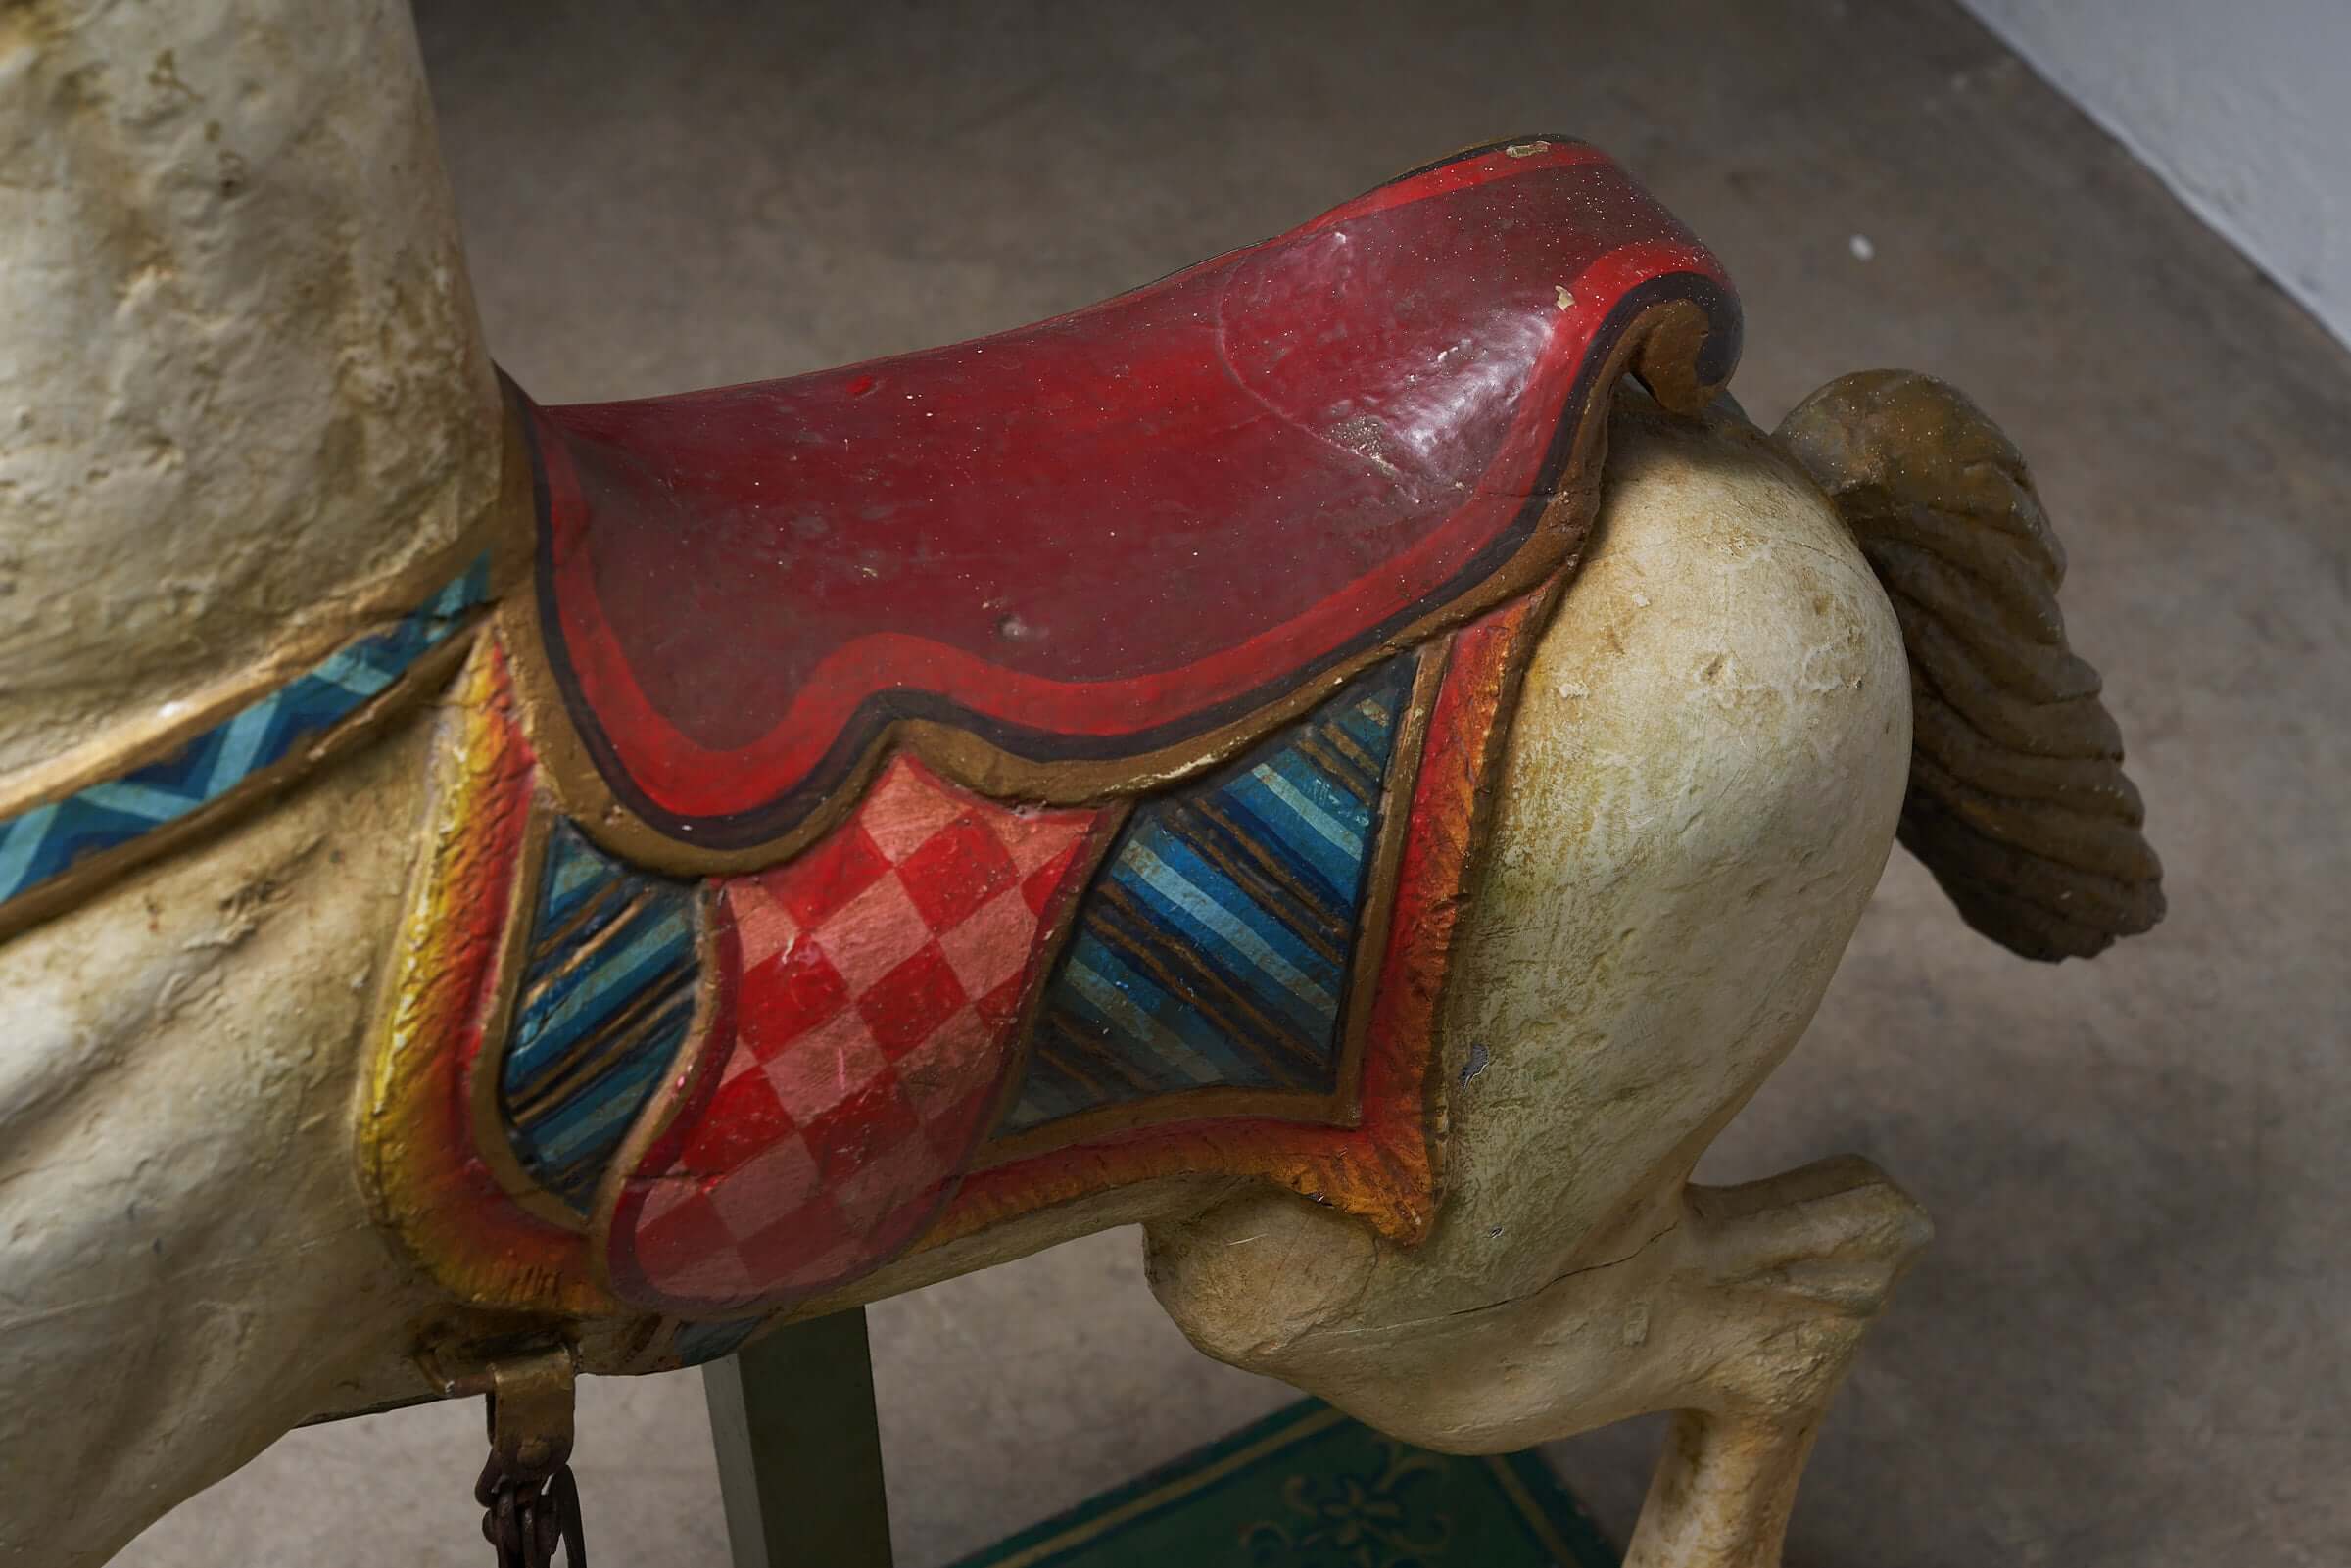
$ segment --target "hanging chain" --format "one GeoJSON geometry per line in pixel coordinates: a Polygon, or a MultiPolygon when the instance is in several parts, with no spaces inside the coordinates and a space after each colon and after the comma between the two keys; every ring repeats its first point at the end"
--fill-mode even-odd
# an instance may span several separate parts
{"type": "Polygon", "coordinates": [[[484,1508],[483,1536],[497,1550],[497,1568],[552,1568],[560,1546],[567,1568],[587,1568],[579,1495],[569,1464],[573,1443],[576,1355],[568,1344],[540,1341],[500,1349],[429,1347],[418,1357],[428,1376],[450,1397],[484,1396],[491,1451],[473,1491],[477,1502],[484,1508]]]}
{"type": "Polygon", "coordinates": [[[497,1568],[551,1568],[558,1544],[564,1549],[567,1568],[587,1568],[577,1485],[567,1462],[543,1478],[520,1478],[507,1473],[494,1451],[475,1486],[475,1499],[484,1507],[483,1534],[498,1551],[497,1568]]]}

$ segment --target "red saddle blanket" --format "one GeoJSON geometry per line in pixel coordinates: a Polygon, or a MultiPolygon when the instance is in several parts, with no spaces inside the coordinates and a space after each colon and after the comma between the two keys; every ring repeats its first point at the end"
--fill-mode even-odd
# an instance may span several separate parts
{"type": "Polygon", "coordinates": [[[942,773],[984,792],[1070,802],[1136,786],[1224,752],[1325,692],[1374,656],[1522,591],[1569,558],[1591,514],[1591,464],[1610,387],[1629,364],[1670,404],[1703,404],[1728,376],[1738,346],[1737,307],[1717,262],[1683,227],[1595,148],[1550,137],[1475,150],[1390,182],[1296,230],[1064,317],[986,339],[796,378],[643,401],[531,409],[541,493],[537,599],[542,641],[572,727],[609,794],[669,843],[724,851],[796,849],[845,798],[892,732],[942,773]]]}

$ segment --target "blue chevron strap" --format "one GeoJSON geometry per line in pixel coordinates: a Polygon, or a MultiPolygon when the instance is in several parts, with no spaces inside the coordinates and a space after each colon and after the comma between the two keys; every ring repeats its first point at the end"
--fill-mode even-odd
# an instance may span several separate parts
{"type": "Polygon", "coordinates": [[[696,897],[694,885],[634,872],[597,849],[570,824],[558,822],[549,837],[514,1013],[500,1069],[500,1106],[507,1141],[530,1179],[584,1216],[604,1168],[673,1062],[694,1022],[698,978],[696,897]]]}
{"type": "Polygon", "coordinates": [[[487,597],[489,567],[486,555],[395,626],[348,644],[305,674],[191,739],[169,756],[0,823],[0,905],[37,888],[91,856],[119,847],[216,801],[342,722],[396,682],[424,653],[446,641],[487,597]]]}
{"type": "Polygon", "coordinates": [[[1223,773],[1139,808],[1080,903],[1076,929],[1040,1009],[1023,1091],[1003,1129],[1017,1132],[1094,1108],[1211,1085],[1326,1095],[1336,1087],[1346,995],[1395,742],[1417,660],[1409,654],[1391,659],[1223,773]]]}

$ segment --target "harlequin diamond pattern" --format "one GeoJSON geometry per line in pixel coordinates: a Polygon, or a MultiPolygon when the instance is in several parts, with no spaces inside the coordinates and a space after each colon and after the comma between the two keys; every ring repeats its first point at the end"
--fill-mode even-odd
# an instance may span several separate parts
{"type": "Polygon", "coordinates": [[[715,1091],[666,1170],[633,1177],[614,1215],[614,1284],[658,1306],[710,1309],[801,1297],[876,1265],[913,1238],[948,1193],[998,1096],[1043,917],[1076,875],[1092,811],[1019,812],[953,789],[910,758],[893,761],[850,822],[785,868],[722,884],[721,915],[732,920],[742,954],[735,1041],[715,1091]]]}

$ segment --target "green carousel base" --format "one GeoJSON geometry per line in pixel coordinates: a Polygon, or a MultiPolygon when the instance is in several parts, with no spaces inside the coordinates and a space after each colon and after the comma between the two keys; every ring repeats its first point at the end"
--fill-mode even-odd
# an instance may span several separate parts
{"type": "Polygon", "coordinates": [[[953,1568],[1615,1568],[1619,1556],[1536,1453],[1463,1459],[1401,1446],[1318,1402],[1309,1400],[958,1563],[953,1568]]]}

